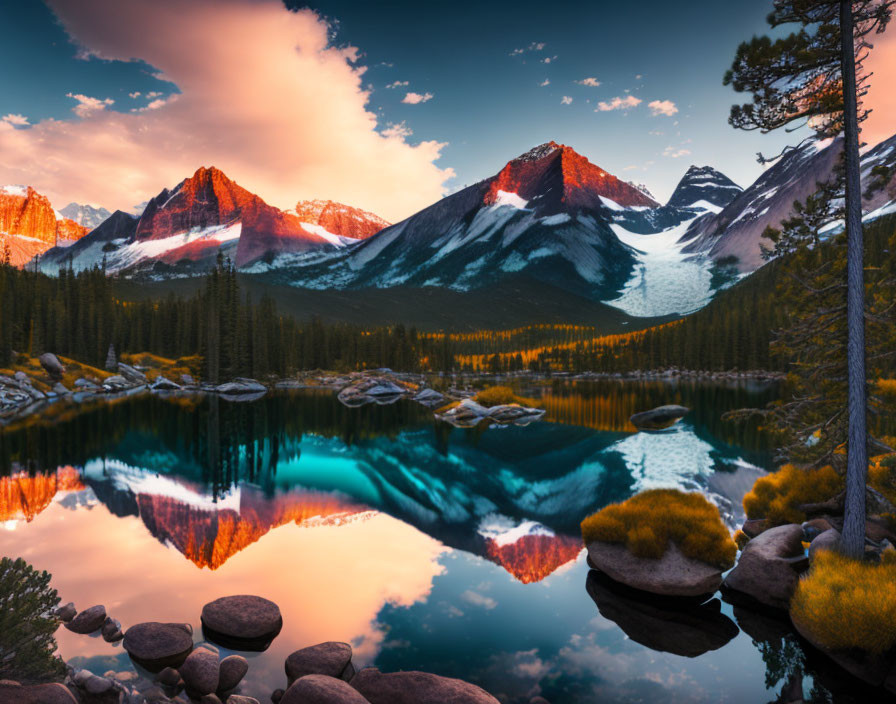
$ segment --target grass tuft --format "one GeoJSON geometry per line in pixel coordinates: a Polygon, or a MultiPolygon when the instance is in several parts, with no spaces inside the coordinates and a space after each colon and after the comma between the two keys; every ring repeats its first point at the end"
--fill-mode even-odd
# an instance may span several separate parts
{"type": "Polygon", "coordinates": [[[896,590],[892,587],[896,579],[896,560],[887,552],[881,565],[851,559],[832,551],[821,551],[815,556],[811,572],[799,582],[791,603],[791,615],[810,636],[812,640],[830,650],[844,650],[854,648],[877,654],[884,653],[896,647],[896,590]]]}
{"type": "Polygon", "coordinates": [[[684,492],[672,489],[656,489],[643,492],[621,503],[610,505],[583,520],[581,524],[582,535],[586,544],[595,541],[624,544],[634,556],[659,560],[664,554],[671,540],[686,557],[725,569],[733,566],[737,548],[722,520],[716,507],[701,494],[684,492]]]}
{"type": "Polygon", "coordinates": [[[514,404],[531,407],[540,405],[537,400],[523,397],[517,395],[512,388],[505,386],[492,386],[477,393],[474,399],[478,404],[487,407],[492,407],[501,405],[514,404]]]}
{"type": "Polygon", "coordinates": [[[831,498],[843,489],[843,479],[832,467],[828,466],[817,469],[804,469],[791,465],[785,465],[775,472],[757,479],[751,491],[744,496],[743,505],[749,519],[766,519],[773,526],[795,523],[801,523],[806,520],[805,514],[796,507],[802,504],[822,502],[831,498]]]}

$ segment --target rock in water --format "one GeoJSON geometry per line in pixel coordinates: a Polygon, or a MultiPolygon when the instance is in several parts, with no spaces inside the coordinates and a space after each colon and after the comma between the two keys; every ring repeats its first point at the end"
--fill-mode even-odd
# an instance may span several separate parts
{"type": "Polygon", "coordinates": [[[193,698],[195,694],[201,696],[214,693],[219,687],[219,666],[217,654],[203,647],[199,647],[191,652],[179,669],[180,674],[184,681],[188,694],[193,698]]]}
{"type": "Polygon", "coordinates": [[[768,606],[784,609],[788,607],[800,574],[809,565],[802,546],[803,530],[802,525],[790,524],[768,529],[749,541],[742,552],[737,564],[724,580],[727,588],[746,594],[768,606]]]}
{"type": "Polygon", "coordinates": [[[225,692],[232,690],[239,684],[248,671],[249,667],[248,661],[243,657],[239,655],[231,655],[220,661],[219,668],[219,678],[218,691],[225,692]]]}
{"type": "Polygon", "coordinates": [[[285,669],[289,685],[307,675],[318,674],[349,681],[354,674],[354,669],[351,662],[352,658],[352,649],[349,644],[341,642],[327,642],[297,650],[289,655],[285,663],[285,669]]]}
{"type": "Polygon", "coordinates": [[[168,667],[179,667],[193,649],[193,640],[189,633],[179,624],[151,622],[143,622],[135,625],[128,629],[124,637],[123,646],[133,661],[152,672],[158,672],[168,667]]]}
{"type": "Polygon", "coordinates": [[[689,412],[688,408],[678,405],[664,405],[651,410],[634,414],[630,417],[630,421],[637,429],[661,429],[668,428],[682,418],[689,412]]]}
{"type": "Polygon", "coordinates": [[[415,671],[408,671],[384,674],[375,668],[364,668],[352,679],[351,684],[371,704],[444,704],[448,703],[479,704],[499,704],[498,700],[479,687],[461,680],[415,671]]]}
{"type": "Polygon", "coordinates": [[[699,596],[715,592],[722,583],[722,571],[718,568],[684,556],[675,544],[670,542],[663,556],[659,559],[642,558],[632,555],[624,545],[596,541],[588,544],[588,555],[595,567],[616,581],[639,590],[667,596],[699,596]]]}
{"type": "Polygon", "coordinates": [[[59,683],[26,686],[16,685],[0,685],[0,704],[78,704],[78,700],[72,692],[65,686],[59,683]]]}
{"type": "Polygon", "coordinates": [[[47,352],[39,356],[39,362],[50,377],[55,381],[59,381],[65,372],[65,368],[58,359],[55,354],[47,352]]]}
{"type": "Polygon", "coordinates": [[[287,689],[279,704],[369,704],[368,700],[352,686],[343,680],[323,675],[308,675],[299,679],[287,689]]]}
{"type": "Polygon", "coordinates": [[[201,619],[204,633],[207,639],[222,646],[238,650],[259,651],[265,650],[280,632],[283,623],[279,607],[269,600],[254,595],[236,595],[220,598],[205,605],[202,610],[201,619]]]}
{"type": "Polygon", "coordinates": [[[75,633],[82,634],[90,634],[100,629],[104,625],[106,618],[105,606],[97,605],[82,611],[75,616],[70,622],[65,624],[66,628],[75,633]]]}

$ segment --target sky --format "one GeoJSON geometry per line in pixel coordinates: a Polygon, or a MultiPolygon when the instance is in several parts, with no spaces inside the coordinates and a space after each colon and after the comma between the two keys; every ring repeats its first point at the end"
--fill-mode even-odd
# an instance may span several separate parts
{"type": "MultiPolygon", "coordinates": [[[[216,166],[273,205],[289,209],[300,199],[327,198],[358,206],[396,222],[459,188],[495,174],[510,159],[549,139],[566,144],[618,177],[644,184],[663,202],[691,163],[714,166],[745,187],[761,173],[756,152],[774,154],[801,135],[737,132],[726,123],[730,105],[742,98],[721,83],[739,42],[764,31],[770,0],[730,3],[696,0],[690,3],[530,2],[379,3],[324,0],[310,6],[263,0],[0,0],[0,139],[0,182],[33,185],[59,208],[71,201],[127,210],[192,174],[200,166],[216,166]]],[[[894,29],[872,53],[873,87],[866,101],[876,110],[865,127],[865,140],[875,143],[895,132],[896,34],[894,29]]]]}

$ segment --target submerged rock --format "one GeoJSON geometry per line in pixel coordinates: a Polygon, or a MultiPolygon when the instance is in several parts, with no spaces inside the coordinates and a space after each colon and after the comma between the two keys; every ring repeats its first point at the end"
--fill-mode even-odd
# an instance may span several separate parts
{"type": "Polygon", "coordinates": [[[180,390],[181,386],[174,382],[169,380],[163,376],[160,375],[150,386],[151,390],[158,391],[169,391],[180,390]]]}
{"type": "Polygon", "coordinates": [[[499,704],[497,699],[478,686],[460,680],[417,671],[407,671],[385,674],[374,668],[364,668],[351,681],[351,685],[371,704],[443,704],[456,702],[466,704],[499,704]]]}
{"type": "Polygon", "coordinates": [[[242,681],[249,669],[249,664],[245,657],[238,655],[230,655],[219,662],[219,678],[218,691],[227,692],[234,689],[242,681]]]}
{"type": "Polygon", "coordinates": [[[80,612],[69,622],[65,624],[66,629],[78,634],[90,634],[102,628],[106,619],[106,611],[104,606],[100,605],[96,605],[80,612]]]}
{"type": "Polygon", "coordinates": [[[308,675],[299,679],[287,689],[280,700],[280,704],[369,704],[368,700],[351,685],[343,680],[323,675],[308,675]]]}
{"type": "Polygon", "coordinates": [[[667,596],[702,596],[716,591],[722,583],[722,572],[719,568],[684,556],[674,543],[670,542],[663,556],[659,559],[641,558],[632,554],[624,545],[596,541],[588,544],[588,556],[595,567],[616,581],[639,590],[667,596]]]}
{"type": "Polygon", "coordinates": [[[650,410],[634,414],[630,417],[630,421],[637,429],[664,429],[669,427],[681,419],[691,410],[681,405],[665,405],[650,410]]]}
{"type": "Polygon", "coordinates": [[[264,393],[268,390],[264,385],[254,379],[244,378],[235,378],[234,380],[217,385],[214,389],[217,393],[227,395],[236,396],[246,394],[255,394],[264,393]]]}
{"type": "Polygon", "coordinates": [[[198,647],[189,654],[178,670],[184,681],[188,694],[201,696],[214,693],[219,688],[219,666],[217,653],[203,647],[198,647]]]}
{"type": "Polygon", "coordinates": [[[343,388],[339,393],[337,397],[340,402],[349,407],[356,407],[371,403],[382,405],[393,403],[410,392],[411,388],[401,385],[388,377],[378,376],[367,376],[343,388]]]}
{"type": "Polygon", "coordinates": [[[352,649],[349,644],[341,642],[327,642],[297,650],[289,655],[285,663],[285,669],[289,685],[307,675],[318,674],[349,681],[354,674],[354,669],[352,665],[352,649]]]}
{"type": "Polygon", "coordinates": [[[179,667],[193,649],[193,641],[191,635],[180,624],[150,622],[135,624],[127,630],[124,636],[123,646],[133,661],[152,672],[158,672],[168,667],[179,667]]]}
{"type": "Polygon", "coordinates": [[[239,650],[264,651],[281,631],[283,622],[279,608],[275,603],[261,597],[250,595],[236,595],[220,598],[205,605],[202,610],[201,619],[204,634],[209,640],[222,646],[239,650]]]}
{"type": "Polygon", "coordinates": [[[485,420],[503,425],[510,424],[524,426],[541,419],[546,412],[541,409],[525,407],[517,404],[507,404],[490,407],[483,406],[472,399],[465,399],[443,413],[437,413],[436,417],[457,427],[472,427],[485,420]]]}
{"type": "Polygon", "coordinates": [[[724,580],[727,588],[746,594],[763,604],[776,608],[787,609],[800,575],[809,565],[802,546],[803,528],[796,523],[768,529],[749,541],[742,552],[737,564],[724,580]]]}

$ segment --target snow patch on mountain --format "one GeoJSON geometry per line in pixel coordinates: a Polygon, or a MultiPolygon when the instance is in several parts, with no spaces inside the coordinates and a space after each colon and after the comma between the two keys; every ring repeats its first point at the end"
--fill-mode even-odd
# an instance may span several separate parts
{"type": "Polygon", "coordinates": [[[712,261],[704,255],[683,253],[682,249],[685,245],[679,241],[694,219],[693,218],[658,233],[642,235],[630,231],[615,223],[609,225],[620,241],[632,248],[635,252],[637,260],[634,271],[618,298],[605,302],[635,317],[649,317],[691,313],[705,306],[715,293],[712,286],[712,261]]]}
{"type": "Polygon", "coordinates": [[[495,200],[495,205],[505,205],[524,210],[529,202],[515,193],[498,190],[495,200]]]}

